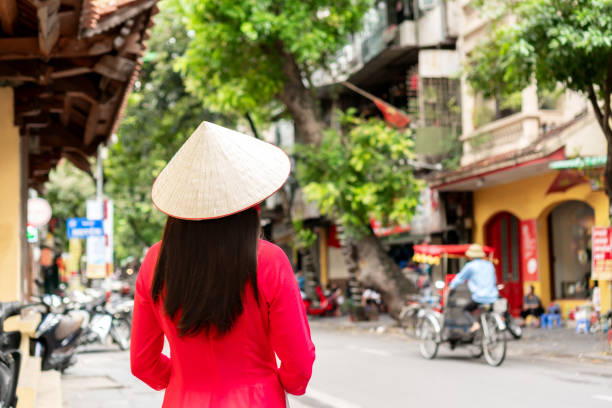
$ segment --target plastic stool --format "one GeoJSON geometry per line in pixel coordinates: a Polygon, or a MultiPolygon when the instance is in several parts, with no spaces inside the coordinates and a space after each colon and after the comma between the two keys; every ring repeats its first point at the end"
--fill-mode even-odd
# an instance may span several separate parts
{"type": "Polygon", "coordinates": [[[551,314],[546,314],[546,328],[552,329],[551,328],[553,327],[553,323],[554,323],[556,327],[561,328],[561,317],[559,314],[553,313],[551,314]]]}
{"type": "Polygon", "coordinates": [[[576,321],[576,333],[581,333],[579,332],[583,331],[588,334],[589,332],[589,320],[587,319],[580,319],[576,321]]]}
{"type": "Polygon", "coordinates": [[[550,327],[549,314],[542,314],[540,317],[540,327],[543,328],[548,328],[550,327]]]}

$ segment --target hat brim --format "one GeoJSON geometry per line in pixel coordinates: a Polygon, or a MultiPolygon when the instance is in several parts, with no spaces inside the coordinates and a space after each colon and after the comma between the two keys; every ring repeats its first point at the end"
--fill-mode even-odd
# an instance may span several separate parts
{"type": "Polygon", "coordinates": [[[241,133],[204,121],[169,162],[156,179],[151,190],[152,201],[157,209],[171,217],[187,220],[202,220],[223,218],[243,211],[260,203],[278,191],[288,179],[291,171],[291,162],[287,154],[277,146],[262,141],[241,133]]]}

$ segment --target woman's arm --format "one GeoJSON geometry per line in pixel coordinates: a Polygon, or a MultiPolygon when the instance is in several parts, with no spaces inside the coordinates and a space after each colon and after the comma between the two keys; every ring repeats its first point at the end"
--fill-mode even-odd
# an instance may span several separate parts
{"type": "Polygon", "coordinates": [[[150,261],[151,256],[147,256],[141,267],[136,284],[132,326],[130,356],[132,374],[156,390],[161,390],[166,388],[170,379],[171,365],[170,359],[162,353],[164,342],[164,335],[156,317],[150,291],[146,289],[145,276],[149,271],[145,272],[146,268],[156,264],[150,261]]]}
{"type": "Polygon", "coordinates": [[[270,254],[273,258],[270,263],[271,270],[268,277],[269,298],[268,296],[271,342],[274,350],[281,362],[279,373],[280,381],[287,392],[297,395],[304,394],[312,373],[312,367],[315,357],[315,347],[311,340],[309,327],[302,299],[288,259],[281,249],[274,246],[270,254]]]}

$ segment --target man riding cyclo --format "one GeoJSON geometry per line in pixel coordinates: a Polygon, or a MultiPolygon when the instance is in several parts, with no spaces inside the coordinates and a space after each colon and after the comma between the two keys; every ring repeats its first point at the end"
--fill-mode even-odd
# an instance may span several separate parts
{"type": "Polygon", "coordinates": [[[480,305],[493,303],[497,300],[499,295],[496,283],[496,274],[494,265],[491,261],[484,259],[486,256],[482,246],[478,244],[472,244],[465,253],[466,256],[469,260],[449,285],[450,292],[462,284],[467,281],[469,290],[471,294],[471,300],[464,308],[464,313],[471,325],[470,330],[471,333],[476,332],[480,327],[479,323],[473,318],[473,312],[478,309],[480,305]]]}

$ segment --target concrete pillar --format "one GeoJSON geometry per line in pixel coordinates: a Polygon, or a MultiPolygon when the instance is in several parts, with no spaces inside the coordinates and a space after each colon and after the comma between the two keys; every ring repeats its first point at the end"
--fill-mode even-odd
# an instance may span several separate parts
{"type": "MultiPolygon", "coordinates": [[[[521,93],[522,99],[522,108],[521,110],[523,114],[533,115],[537,115],[538,111],[537,87],[535,83],[524,89],[521,93]]],[[[523,137],[519,145],[521,147],[525,147],[529,145],[538,138],[540,131],[540,124],[538,118],[530,118],[523,121],[523,137]]]]}
{"type": "Polygon", "coordinates": [[[14,103],[13,88],[0,88],[0,144],[2,148],[0,152],[0,189],[3,195],[0,205],[0,301],[21,300],[22,243],[20,235],[23,231],[22,220],[22,166],[19,130],[14,124],[14,103]]]}

